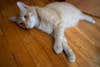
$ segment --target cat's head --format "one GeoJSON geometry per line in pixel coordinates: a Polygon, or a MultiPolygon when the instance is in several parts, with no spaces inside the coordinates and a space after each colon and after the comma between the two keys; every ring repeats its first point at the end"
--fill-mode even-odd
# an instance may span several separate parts
{"type": "Polygon", "coordinates": [[[38,20],[37,16],[36,9],[35,7],[31,7],[21,2],[17,2],[17,5],[20,10],[20,13],[18,17],[12,17],[9,19],[13,22],[16,22],[19,26],[23,28],[30,29],[34,27],[38,24],[38,20]]]}

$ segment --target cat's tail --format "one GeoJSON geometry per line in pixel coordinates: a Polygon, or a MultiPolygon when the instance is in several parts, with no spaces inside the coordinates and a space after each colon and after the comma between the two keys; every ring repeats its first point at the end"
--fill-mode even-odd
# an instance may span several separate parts
{"type": "Polygon", "coordinates": [[[85,14],[82,14],[81,17],[82,20],[85,20],[91,23],[95,24],[96,22],[92,17],[85,14]]]}

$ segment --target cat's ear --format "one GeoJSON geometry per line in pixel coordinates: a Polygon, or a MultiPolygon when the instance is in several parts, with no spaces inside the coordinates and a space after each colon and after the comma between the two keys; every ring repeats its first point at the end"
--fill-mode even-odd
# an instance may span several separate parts
{"type": "Polygon", "coordinates": [[[13,22],[17,22],[17,17],[13,17],[9,18],[10,21],[13,22]]]}
{"type": "Polygon", "coordinates": [[[17,7],[18,6],[20,10],[26,10],[29,6],[25,4],[22,2],[18,1],[17,3],[17,7]]]}

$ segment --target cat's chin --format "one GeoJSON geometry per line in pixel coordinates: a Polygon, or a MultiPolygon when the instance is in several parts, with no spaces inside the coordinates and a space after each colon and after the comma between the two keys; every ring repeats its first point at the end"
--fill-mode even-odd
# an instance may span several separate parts
{"type": "Polygon", "coordinates": [[[31,29],[35,26],[27,26],[26,29],[31,29]]]}

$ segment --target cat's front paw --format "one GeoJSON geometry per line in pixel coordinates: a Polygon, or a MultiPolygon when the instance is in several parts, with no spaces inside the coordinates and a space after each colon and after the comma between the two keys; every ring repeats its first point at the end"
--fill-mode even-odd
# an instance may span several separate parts
{"type": "Polygon", "coordinates": [[[60,54],[63,50],[62,44],[60,43],[55,43],[54,48],[54,50],[56,54],[60,54]]]}

